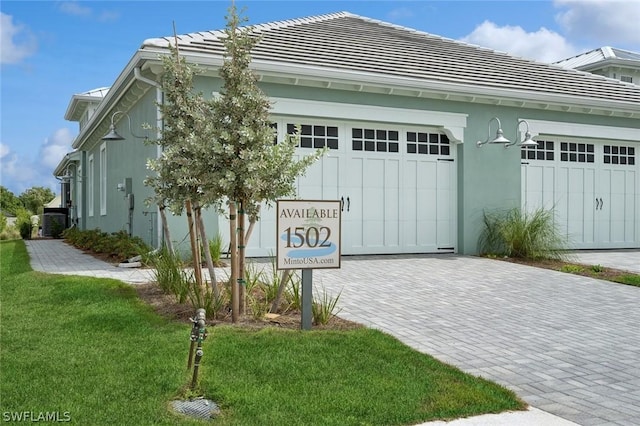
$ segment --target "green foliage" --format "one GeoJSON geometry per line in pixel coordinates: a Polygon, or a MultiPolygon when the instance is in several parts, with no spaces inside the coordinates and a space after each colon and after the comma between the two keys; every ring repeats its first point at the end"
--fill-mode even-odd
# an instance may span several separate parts
{"type": "Polygon", "coordinates": [[[208,246],[214,266],[224,266],[224,261],[223,263],[221,259],[224,248],[224,244],[222,236],[219,231],[209,242],[208,246]]]}
{"type": "Polygon", "coordinates": [[[8,226],[1,232],[0,233],[0,240],[12,240],[21,238],[20,234],[16,228],[15,226],[8,226]]]}
{"type": "Polygon", "coordinates": [[[17,216],[18,210],[24,207],[22,201],[17,197],[9,190],[5,186],[0,186],[0,209],[4,212],[17,216]]]}
{"type": "Polygon", "coordinates": [[[33,230],[33,225],[30,212],[23,208],[19,208],[17,212],[16,225],[22,239],[31,239],[33,230]]]}
{"type": "Polygon", "coordinates": [[[566,242],[561,235],[554,222],[553,212],[542,209],[538,209],[531,213],[523,212],[517,207],[504,213],[500,212],[491,214],[485,212],[483,217],[484,227],[479,239],[480,253],[518,258],[539,259],[563,259],[566,242]]]}
{"type": "Polygon", "coordinates": [[[65,229],[61,219],[57,217],[53,217],[51,220],[51,237],[57,239],[62,237],[62,233],[65,229]]]}
{"type": "Polygon", "coordinates": [[[43,206],[55,198],[55,195],[51,189],[43,187],[33,187],[28,189],[19,196],[19,198],[24,206],[33,214],[39,215],[43,213],[43,206]]]}
{"type": "Polygon", "coordinates": [[[150,266],[154,269],[155,279],[159,286],[165,293],[174,295],[178,299],[179,303],[184,303],[187,297],[188,288],[185,284],[185,278],[183,272],[183,263],[179,254],[170,252],[164,245],[157,253],[150,255],[148,259],[150,266]]]}
{"type": "Polygon", "coordinates": [[[601,265],[592,265],[590,269],[594,272],[596,273],[600,273],[604,271],[606,269],[601,265]]]}
{"type": "Polygon", "coordinates": [[[561,272],[579,274],[583,272],[584,272],[585,268],[584,267],[580,265],[570,264],[566,264],[561,267],[561,272]]]}
{"type": "Polygon", "coordinates": [[[640,287],[640,275],[636,274],[624,274],[614,278],[613,281],[616,282],[623,284],[635,286],[640,287]]]}
{"type": "Polygon", "coordinates": [[[6,216],[2,213],[0,213],[0,233],[1,233],[6,230],[7,224],[7,220],[6,216]]]}
{"type": "Polygon", "coordinates": [[[324,288],[320,294],[316,294],[312,303],[312,316],[314,324],[319,325],[326,325],[332,317],[338,314],[342,310],[336,308],[340,297],[340,292],[336,297],[332,297],[324,288]]]}
{"type": "Polygon", "coordinates": [[[300,276],[293,272],[288,279],[287,287],[285,293],[285,297],[290,308],[294,310],[300,310],[302,306],[301,289],[301,280],[300,276]]]}
{"type": "Polygon", "coordinates": [[[79,249],[100,254],[105,254],[115,261],[120,262],[138,255],[142,255],[151,251],[150,247],[139,237],[135,236],[129,236],[127,232],[122,230],[111,234],[104,232],[97,228],[90,230],[80,230],[77,228],[73,227],[67,229],[62,232],[62,237],[70,244],[79,249]]]}

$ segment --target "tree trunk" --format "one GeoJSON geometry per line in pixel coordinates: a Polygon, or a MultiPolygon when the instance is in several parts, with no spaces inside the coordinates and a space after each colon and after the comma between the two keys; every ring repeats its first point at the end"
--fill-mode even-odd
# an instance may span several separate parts
{"type": "Polygon", "coordinates": [[[237,220],[236,216],[237,212],[236,203],[233,201],[229,201],[229,215],[230,237],[230,252],[231,272],[230,283],[232,292],[231,296],[232,302],[232,322],[235,323],[239,320],[239,291],[238,274],[237,231],[237,220]]]}
{"type": "Polygon", "coordinates": [[[240,201],[238,213],[238,224],[237,228],[238,242],[238,275],[240,278],[239,285],[240,314],[246,314],[246,297],[247,299],[246,291],[245,268],[245,234],[244,229],[245,217],[245,213],[244,209],[245,203],[244,201],[240,201]]]}
{"type": "Polygon", "coordinates": [[[201,211],[202,209],[198,203],[194,203],[194,210],[196,222],[197,226],[199,230],[201,239],[203,242],[203,248],[205,255],[206,262],[210,277],[212,290],[215,298],[219,300],[219,291],[216,278],[214,266],[210,251],[208,245],[208,241],[204,224],[202,217],[201,211]]]}
{"type": "MultiPolygon", "coordinates": [[[[256,219],[254,218],[250,218],[249,223],[249,227],[245,235],[244,240],[245,245],[249,245],[248,244],[249,241],[256,222],[256,219]]],[[[258,214],[260,211],[260,207],[258,207],[258,214]]]]}
{"type": "Polygon", "coordinates": [[[273,302],[269,313],[275,313],[279,307],[281,298],[285,288],[286,288],[286,284],[290,275],[291,270],[287,269],[283,270],[280,281],[276,297],[273,302]]]}
{"type": "Polygon", "coordinates": [[[164,204],[158,204],[161,220],[162,226],[164,239],[164,243],[167,249],[170,254],[174,254],[172,242],[168,225],[166,217],[165,208],[164,204]]]}
{"type": "Polygon", "coordinates": [[[197,245],[198,244],[195,230],[194,225],[191,200],[187,200],[185,204],[186,204],[186,208],[189,231],[191,247],[194,269],[194,273],[196,282],[200,288],[203,286],[202,280],[202,276],[199,252],[197,245]]]}

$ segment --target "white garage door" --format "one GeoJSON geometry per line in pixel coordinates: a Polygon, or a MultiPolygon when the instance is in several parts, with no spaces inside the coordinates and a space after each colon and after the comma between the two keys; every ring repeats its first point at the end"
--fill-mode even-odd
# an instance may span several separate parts
{"type": "MultiPolygon", "coordinates": [[[[302,120],[299,154],[304,155],[319,147],[327,146],[331,149],[318,163],[314,164],[298,182],[298,197],[304,199],[342,200],[342,254],[375,254],[452,252],[456,250],[455,147],[446,136],[436,130],[364,123],[311,122],[302,120]]],[[[251,257],[275,254],[275,215],[273,209],[265,209],[246,250],[251,257]]],[[[293,131],[295,120],[278,121],[278,128],[293,131]]]]}
{"type": "Polygon", "coordinates": [[[640,247],[640,165],[637,145],[632,142],[594,141],[581,141],[562,138],[537,142],[539,146],[522,150],[522,171],[523,209],[530,211],[538,208],[553,209],[558,226],[567,237],[571,247],[581,249],[620,248],[640,247]]]}

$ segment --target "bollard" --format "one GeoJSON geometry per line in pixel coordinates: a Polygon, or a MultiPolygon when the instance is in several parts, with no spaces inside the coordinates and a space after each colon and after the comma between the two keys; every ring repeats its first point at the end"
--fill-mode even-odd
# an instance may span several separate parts
{"type": "Polygon", "coordinates": [[[189,364],[191,364],[191,358],[193,354],[193,347],[196,343],[194,370],[191,386],[192,391],[196,388],[198,375],[199,366],[202,356],[203,356],[202,343],[207,337],[207,331],[205,327],[206,323],[206,311],[203,309],[198,309],[194,318],[190,320],[194,323],[193,325],[191,337],[192,341],[189,364]]]}

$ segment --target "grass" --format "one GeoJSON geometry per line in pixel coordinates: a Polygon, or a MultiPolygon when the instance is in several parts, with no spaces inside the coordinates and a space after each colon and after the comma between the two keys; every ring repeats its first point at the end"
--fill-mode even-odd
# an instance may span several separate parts
{"type": "MultiPolygon", "coordinates": [[[[28,254],[22,241],[0,242],[1,299],[0,412],[68,412],[74,424],[199,425],[204,423],[170,413],[169,401],[182,395],[191,380],[186,367],[190,327],[158,316],[137,298],[133,288],[115,280],[43,274],[30,270],[28,254]]],[[[480,378],[473,377],[409,348],[387,334],[364,328],[347,331],[297,331],[271,328],[256,331],[232,326],[209,327],[209,336],[204,343],[204,356],[201,364],[199,392],[221,405],[221,416],[209,424],[219,425],[254,425],[277,424],[306,425],[410,425],[434,419],[450,419],[486,413],[522,409],[526,406],[509,390],[480,378]]]]}

